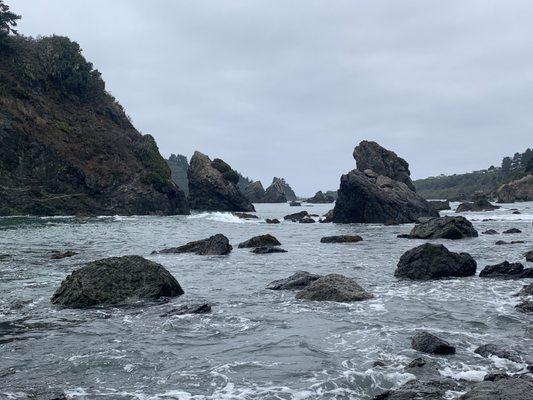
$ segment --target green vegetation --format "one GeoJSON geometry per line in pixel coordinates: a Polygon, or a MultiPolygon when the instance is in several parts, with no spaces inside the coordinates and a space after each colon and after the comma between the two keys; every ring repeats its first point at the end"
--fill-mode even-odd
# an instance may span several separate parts
{"type": "Polygon", "coordinates": [[[533,174],[533,150],[528,148],[524,153],[515,153],[513,157],[504,157],[500,167],[496,167],[492,166],[486,169],[463,174],[456,174],[449,176],[442,175],[437,177],[431,177],[415,181],[414,183],[418,193],[428,199],[448,199],[452,200],[468,198],[477,191],[481,191],[488,194],[492,192],[502,185],[509,182],[523,177],[529,174],[533,174]]]}
{"type": "Polygon", "coordinates": [[[135,144],[134,151],[136,157],[146,168],[150,172],[140,179],[143,183],[152,185],[156,190],[163,193],[169,184],[170,174],[170,170],[165,160],[160,155],[157,145],[153,136],[148,134],[143,136],[141,140],[135,144]]]}
{"type": "Polygon", "coordinates": [[[17,31],[13,28],[17,26],[17,21],[22,17],[12,12],[11,13],[9,6],[5,4],[3,0],[0,0],[0,40],[11,34],[17,34],[17,31]]]}
{"type": "Polygon", "coordinates": [[[57,120],[55,121],[54,122],[54,127],[66,133],[70,134],[72,131],[72,129],[67,122],[58,120],[57,120]]]}

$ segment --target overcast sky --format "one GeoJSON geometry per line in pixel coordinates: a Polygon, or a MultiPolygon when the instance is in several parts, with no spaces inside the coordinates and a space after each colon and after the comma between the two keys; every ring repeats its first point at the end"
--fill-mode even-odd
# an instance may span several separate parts
{"type": "Polygon", "coordinates": [[[164,157],[176,152],[190,156],[195,149],[225,160],[239,171],[268,185],[274,175],[285,177],[299,195],[309,195],[318,190],[337,189],[340,175],[353,168],[352,148],[362,139],[371,139],[396,152],[410,163],[413,178],[469,171],[499,164],[502,157],[533,146],[533,0],[382,1],[282,0],[247,1],[149,0],[7,0],[13,11],[23,15],[19,30],[26,35],[65,35],[81,44],[84,54],[102,73],[108,90],[121,102],[139,130],[154,136],[164,157]]]}

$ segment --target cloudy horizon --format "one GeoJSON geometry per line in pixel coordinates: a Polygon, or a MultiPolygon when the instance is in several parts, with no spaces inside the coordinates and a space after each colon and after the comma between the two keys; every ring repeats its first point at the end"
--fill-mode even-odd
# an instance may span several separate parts
{"type": "Polygon", "coordinates": [[[532,147],[533,71],[533,26],[530,22],[533,3],[526,1],[469,1],[429,2],[422,0],[393,2],[381,1],[204,1],[130,1],[6,0],[14,12],[22,15],[18,32],[29,36],[62,34],[81,44],[85,57],[102,73],[107,89],[116,97],[141,132],[153,134],[164,157],[172,153],[190,156],[196,149],[212,157],[222,158],[244,175],[269,185],[273,176],[284,177],[299,195],[309,196],[318,190],[337,190],[340,176],[355,167],[352,150],[363,139],[374,140],[409,161],[413,178],[465,172],[500,164],[502,158],[532,147]]]}

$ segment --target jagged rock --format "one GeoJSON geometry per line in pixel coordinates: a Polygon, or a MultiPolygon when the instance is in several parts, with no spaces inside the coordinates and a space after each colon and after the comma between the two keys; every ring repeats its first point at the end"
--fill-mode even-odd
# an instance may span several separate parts
{"type": "Polygon", "coordinates": [[[465,277],[475,275],[477,265],[475,260],[467,253],[458,253],[450,252],[445,246],[427,243],[416,247],[406,252],[401,256],[394,274],[396,277],[417,280],[424,280],[437,279],[449,277],[465,277]]]}
{"type": "Polygon", "coordinates": [[[413,380],[408,382],[397,389],[393,390],[389,390],[377,396],[375,396],[373,400],[442,400],[446,398],[446,394],[451,391],[458,391],[460,387],[457,382],[447,379],[434,379],[436,380],[425,381],[413,380]]]}
{"type": "Polygon", "coordinates": [[[188,182],[187,173],[189,164],[186,156],[178,154],[178,155],[172,154],[166,162],[171,171],[171,177],[173,181],[184,193],[187,197],[189,194],[188,182]]]}
{"type": "Polygon", "coordinates": [[[173,297],[182,295],[184,292],[175,278],[161,265],[138,256],[125,256],[108,258],[92,262],[81,268],[74,271],[64,280],[51,298],[51,303],[70,308],[86,308],[96,306],[105,306],[121,304],[128,301],[141,299],[154,300],[163,297],[173,297]]]}
{"type": "Polygon", "coordinates": [[[247,185],[244,189],[244,191],[242,191],[244,195],[250,202],[254,203],[261,202],[261,201],[265,195],[265,191],[261,182],[259,181],[254,181],[247,185]]]}
{"type": "Polygon", "coordinates": [[[299,223],[315,223],[316,221],[312,218],[309,216],[310,217],[305,217],[298,220],[299,223]]]}
{"type": "Polygon", "coordinates": [[[290,186],[286,182],[283,178],[274,177],[271,185],[266,189],[265,194],[262,199],[257,202],[266,203],[283,203],[289,201],[296,201],[296,196],[294,192],[290,186]]]}
{"type": "Polygon", "coordinates": [[[254,248],[251,252],[257,254],[261,254],[280,253],[285,253],[288,251],[278,247],[265,246],[267,247],[258,247],[254,248]]]}
{"type": "Polygon", "coordinates": [[[175,308],[164,313],[159,316],[161,317],[168,317],[177,315],[196,314],[203,314],[211,312],[211,306],[206,303],[201,303],[197,304],[188,304],[180,305],[175,308]]]}
{"type": "Polygon", "coordinates": [[[462,203],[457,207],[456,212],[471,212],[492,211],[501,207],[499,206],[495,206],[490,203],[486,198],[480,198],[473,202],[468,202],[462,203]]]}
{"type": "Polygon", "coordinates": [[[0,68],[2,99],[0,125],[0,215],[158,215],[189,214],[189,209],[185,194],[171,181],[171,173],[152,136],[140,134],[130,121],[120,104],[107,92],[100,74],[85,60],[78,44],[61,35],[33,39],[21,35],[8,39],[13,43],[9,56],[2,54],[0,68]]]}
{"type": "Polygon", "coordinates": [[[526,375],[521,375],[517,376],[510,376],[502,377],[493,381],[484,381],[476,384],[474,388],[462,395],[459,399],[462,400],[531,400],[533,391],[533,378],[526,375]]]}
{"type": "Polygon", "coordinates": [[[72,251],[68,250],[70,251],[62,252],[56,252],[50,256],[50,259],[56,260],[74,256],[78,254],[77,252],[72,251]]]}
{"type": "Polygon", "coordinates": [[[233,215],[236,216],[241,219],[258,219],[259,217],[257,215],[245,213],[239,212],[234,212],[233,215]]]}
{"type": "Polygon", "coordinates": [[[522,231],[516,228],[512,228],[510,229],[509,229],[505,231],[503,231],[503,234],[513,234],[522,233],[522,231]]]}
{"type": "Polygon", "coordinates": [[[499,245],[516,244],[520,244],[525,243],[525,242],[521,240],[508,242],[501,240],[499,240],[495,242],[495,245],[499,245]]]}
{"type": "Polygon", "coordinates": [[[533,296],[533,283],[532,283],[528,285],[524,285],[520,291],[516,294],[513,296],[533,296]]]}
{"type": "Polygon", "coordinates": [[[279,224],[280,222],[279,220],[274,218],[275,219],[268,219],[268,217],[265,221],[266,223],[271,224],[279,224]]]}
{"type": "Polygon", "coordinates": [[[196,151],[191,159],[188,171],[189,189],[189,200],[191,208],[195,210],[212,211],[255,211],[254,207],[248,199],[241,193],[236,184],[238,181],[238,174],[227,164],[218,158],[212,161],[205,155],[196,151]]]}
{"type": "Polygon", "coordinates": [[[512,349],[510,349],[494,344],[484,344],[486,345],[479,346],[474,352],[479,355],[483,357],[487,358],[494,355],[495,356],[513,361],[518,363],[522,362],[522,358],[518,352],[512,349]]]}
{"type": "Polygon", "coordinates": [[[423,357],[419,357],[414,359],[405,367],[405,371],[414,375],[418,378],[433,378],[439,376],[438,368],[438,364],[434,361],[423,357]]]}
{"type": "Polygon", "coordinates": [[[238,247],[240,248],[263,247],[280,246],[281,244],[278,239],[273,236],[269,234],[264,235],[256,236],[248,240],[239,244],[238,247]]]}
{"type": "Polygon", "coordinates": [[[533,268],[526,268],[520,263],[510,263],[507,261],[502,262],[502,263],[494,265],[488,265],[480,272],[479,276],[485,278],[493,278],[512,279],[533,278],[533,268]]]}
{"type": "Polygon", "coordinates": [[[526,258],[526,262],[527,261],[533,262],[533,250],[531,250],[529,251],[524,254],[524,257],[526,258]]]}
{"type": "Polygon", "coordinates": [[[496,191],[495,196],[498,203],[510,203],[522,201],[529,201],[533,200],[533,175],[530,174],[522,178],[503,185],[496,191]]]}
{"type": "Polygon", "coordinates": [[[529,313],[533,312],[533,301],[527,300],[516,305],[515,308],[516,308],[520,311],[525,313],[529,313]]]}
{"type": "Polygon", "coordinates": [[[492,235],[497,234],[499,233],[495,230],[493,229],[489,229],[481,233],[487,235],[492,235]]]}
{"type": "Polygon", "coordinates": [[[331,223],[333,220],[333,210],[334,209],[330,210],[325,214],[323,215],[323,219],[322,219],[318,222],[323,223],[331,223]]]}
{"type": "Polygon", "coordinates": [[[309,214],[306,210],[284,216],[284,220],[289,220],[293,222],[296,222],[307,217],[309,217],[309,214]]]}
{"type": "Polygon", "coordinates": [[[287,278],[273,281],[268,284],[266,288],[273,290],[300,290],[308,286],[313,282],[322,277],[320,275],[312,274],[308,272],[304,271],[297,271],[296,273],[287,278]]]}
{"type": "Polygon", "coordinates": [[[454,240],[469,237],[477,237],[478,233],[474,228],[471,222],[463,217],[447,217],[442,217],[430,219],[426,222],[418,224],[412,229],[409,235],[402,235],[402,237],[421,239],[452,239],[454,240]]]}
{"type": "Polygon", "coordinates": [[[455,352],[455,347],[450,345],[449,343],[430,333],[425,331],[421,331],[416,334],[412,339],[411,343],[411,347],[416,350],[421,352],[433,354],[443,354],[441,355],[454,354],[455,352]]]}
{"type": "Polygon", "coordinates": [[[357,161],[357,169],[365,174],[365,170],[370,170],[377,175],[382,175],[403,183],[412,191],[416,191],[415,187],[410,178],[409,164],[403,159],[399,157],[395,153],[384,148],[374,141],[361,141],[352,154],[357,161]]]}
{"type": "Polygon", "coordinates": [[[335,201],[334,197],[325,194],[321,191],[319,191],[312,197],[307,199],[308,204],[309,203],[317,204],[326,203],[332,203],[335,201]]]}
{"type": "Polygon", "coordinates": [[[356,235],[339,235],[337,236],[332,236],[322,237],[320,241],[322,243],[356,243],[363,240],[362,236],[356,235]]]}
{"type": "Polygon", "coordinates": [[[297,207],[301,206],[301,203],[297,201],[291,201],[289,204],[289,206],[294,207],[292,206],[297,206],[297,207]]]}
{"type": "Polygon", "coordinates": [[[317,301],[325,301],[348,302],[360,301],[373,298],[373,295],[367,292],[354,280],[339,274],[330,274],[318,279],[296,294],[296,298],[317,301]]]}
{"type": "Polygon", "coordinates": [[[428,202],[433,209],[437,211],[450,210],[450,204],[448,200],[443,201],[437,200],[431,200],[433,201],[428,201],[428,202]]]}
{"type": "Polygon", "coordinates": [[[151,254],[169,254],[190,253],[194,253],[198,255],[226,255],[231,252],[232,248],[227,237],[222,234],[217,234],[206,239],[190,242],[184,245],[177,247],[164,249],[157,252],[155,251],[151,254]]]}

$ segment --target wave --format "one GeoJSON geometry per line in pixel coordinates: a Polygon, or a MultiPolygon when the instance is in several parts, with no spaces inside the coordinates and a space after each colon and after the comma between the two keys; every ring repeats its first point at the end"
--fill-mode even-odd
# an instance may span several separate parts
{"type": "Polygon", "coordinates": [[[246,222],[247,220],[242,219],[230,213],[218,212],[202,212],[204,213],[193,214],[187,217],[190,219],[200,219],[219,222],[230,223],[236,223],[241,224],[246,222]]]}

